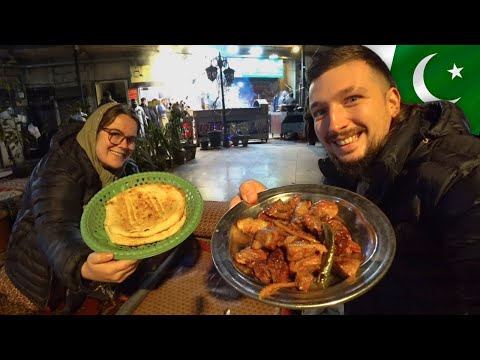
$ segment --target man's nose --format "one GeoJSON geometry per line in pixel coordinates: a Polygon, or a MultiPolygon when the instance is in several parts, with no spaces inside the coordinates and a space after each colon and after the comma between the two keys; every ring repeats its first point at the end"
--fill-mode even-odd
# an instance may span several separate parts
{"type": "Polygon", "coordinates": [[[329,110],[329,111],[328,115],[329,133],[339,133],[342,129],[347,127],[348,123],[348,121],[344,110],[342,106],[340,105],[332,105],[329,110]]]}

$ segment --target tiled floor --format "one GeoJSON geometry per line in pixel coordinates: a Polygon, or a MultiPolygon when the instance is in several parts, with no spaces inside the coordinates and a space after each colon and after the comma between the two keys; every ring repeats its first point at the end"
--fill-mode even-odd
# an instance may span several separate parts
{"type": "Polygon", "coordinates": [[[173,172],[191,182],[198,188],[204,200],[215,201],[228,201],[238,193],[239,184],[248,179],[255,179],[263,183],[269,188],[294,184],[319,184],[322,178],[317,162],[319,158],[325,157],[325,151],[318,142],[315,146],[309,145],[305,142],[299,142],[276,139],[271,139],[266,143],[252,142],[246,147],[234,147],[209,150],[202,150],[198,147],[195,159],[175,168],[173,172]]]}

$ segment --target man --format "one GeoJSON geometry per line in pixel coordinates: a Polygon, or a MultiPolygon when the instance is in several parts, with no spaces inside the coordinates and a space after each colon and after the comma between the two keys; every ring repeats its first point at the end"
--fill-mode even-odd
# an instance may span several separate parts
{"type": "Polygon", "coordinates": [[[165,127],[169,120],[168,119],[168,115],[167,115],[169,107],[169,99],[167,98],[162,98],[159,105],[157,107],[157,112],[159,115],[159,121],[162,127],[165,127]]]}
{"type": "Polygon", "coordinates": [[[71,116],[71,120],[80,122],[85,123],[88,116],[86,113],[84,113],[82,108],[81,105],[77,105],[77,112],[71,116]]]}
{"type": "Polygon", "coordinates": [[[295,98],[293,93],[291,93],[285,98],[284,99],[284,106],[287,112],[288,111],[293,111],[297,105],[297,102],[295,98]]]}
{"type": "Polygon", "coordinates": [[[138,104],[136,99],[131,99],[131,108],[137,115],[137,116],[140,120],[140,131],[139,133],[143,135],[145,134],[145,130],[148,126],[147,119],[145,112],[142,107],[138,104]]]}
{"type": "Polygon", "coordinates": [[[308,141],[309,146],[310,145],[315,145],[318,140],[316,135],[315,132],[314,125],[314,121],[313,117],[310,112],[309,107],[309,101],[308,97],[307,97],[305,105],[304,114],[303,119],[304,117],[305,127],[305,136],[308,141]]]}
{"type": "Polygon", "coordinates": [[[112,97],[111,93],[107,90],[105,90],[102,95],[102,98],[99,104],[99,106],[101,106],[105,104],[110,102],[114,102],[115,101],[112,97]]]}
{"type": "MultiPolygon", "coordinates": [[[[345,314],[480,314],[480,140],[470,133],[468,122],[463,113],[456,105],[446,101],[418,104],[404,104],[388,68],[374,52],[364,46],[343,46],[320,53],[313,61],[308,71],[310,111],[315,121],[315,130],[319,140],[328,152],[328,158],[319,160],[319,167],[325,177],[325,183],[353,190],[371,200],[385,212],[395,229],[397,244],[395,259],[385,277],[367,293],[345,304],[345,314]]],[[[253,179],[240,185],[240,194],[231,200],[231,207],[242,199],[250,203],[256,202],[258,192],[266,188],[253,179]]]]}
{"type": "Polygon", "coordinates": [[[140,106],[141,106],[145,114],[145,117],[148,124],[149,122],[153,120],[150,115],[150,111],[148,107],[148,103],[145,97],[144,96],[141,100],[140,106]]]}

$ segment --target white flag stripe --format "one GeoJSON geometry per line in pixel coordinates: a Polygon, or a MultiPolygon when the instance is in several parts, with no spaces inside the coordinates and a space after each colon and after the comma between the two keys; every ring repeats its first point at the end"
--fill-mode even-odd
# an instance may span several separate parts
{"type": "Polygon", "coordinates": [[[396,45],[363,45],[369,48],[378,54],[386,64],[390,70],[392,65],[395,51],[396,47],[396,45]]]}

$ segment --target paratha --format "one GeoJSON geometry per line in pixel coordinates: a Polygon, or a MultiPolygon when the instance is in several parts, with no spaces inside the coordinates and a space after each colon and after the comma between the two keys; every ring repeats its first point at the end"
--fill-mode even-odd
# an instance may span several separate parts
{"type": "Polygon", "coordinates": [[[185,194],[183,190],[170,184],[162,183],[155,183],[136,186],[114,196],[105,205],[106,212],[104,225],[107,233],[112,240],[112,235],[120,235],[121,237],[142,238],[150,238],[155,235],[171,228],[179,222],[185,214],[186,202],[185,194]]]}
{"type": "Polygon", "coordinates": [[[129,237],[121,235],[116,234],[112,234],[108,232],[108,228],[105,229],[110,238],[112,242],[118,245],[133,246],[137,246],[151,243],[163,240],[171,236],[181,229],[185,222],[186,218],[186,212],[183,217],[178,222],[168,229],[148,237],[129,237]]]}

